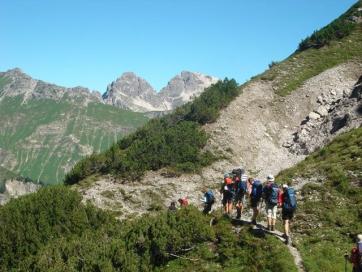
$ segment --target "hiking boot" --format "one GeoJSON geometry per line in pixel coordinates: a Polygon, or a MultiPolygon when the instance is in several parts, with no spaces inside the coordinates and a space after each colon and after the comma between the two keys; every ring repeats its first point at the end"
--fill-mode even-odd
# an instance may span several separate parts
{"type": "Polygon", "coordinates": [[[272,230],[272,226],[270,225],[269,224],[267,228],[269,232],[270,231],[272,230]]]}
{"type": "Polygon", "coordinates": [[[273,224],[271,227],[271,231],[275,231],[275,226],[273,224]]]}
{"type": "Polygon", "coordinates": [[[257,225],[257,224],[256,220],[252,220],[251,222],[253,225],[257,225]]]}
{"type": "Polygon", "coordinates": [[[290,237],[289,236],[285,236],[285,244],[288,245],[290,240],[290,237]]]}

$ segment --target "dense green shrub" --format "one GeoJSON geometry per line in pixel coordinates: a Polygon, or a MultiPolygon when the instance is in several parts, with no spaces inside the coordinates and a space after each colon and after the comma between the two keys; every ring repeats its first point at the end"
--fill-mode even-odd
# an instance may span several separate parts
{"type": "Polygon", "coordinates": [[[146,216],[132,221],[118,222],[109,214],[92,206],[81,204],[81,195],[63,186],[55,186],[42,189],[37,193],[13,200],[0,209],[0,271],[20,270],[27,271],[152,271],[153,267],[162,266],[173,258],[169,253],[183,254],[183,250],[204,242],[214,240],[214,234],[208,223],[209,219],[195,208],[191,207],[180,210],[174,213],[163,212],[156,216],[146,216]]]}
{"type": "Polygon", "coordinates": [[[360,4],[361,3],[357,3],[351,7],[345,14],[338,18],[328,25],[319,30],[314,32],[311,36],[301,41],[297,51],[302,51],[306,50],[310,48],[315,48],[317,49],[329,44],[333,40],[338,40],[350,34],[356,26],[356,24],[350,20],[350,17],[358,11],[356,11],[360,4]]]}
{"type": "Polygon", "coordinates": [[[29,195],[15,200],[11,200],[8,204],[0,208],[0,224],[1,228],[0,237],[0,267],[14,267],[24,258],[35,253],[50,240],[60,237],[72,234],[80,234],[87,229],[95,229],[108,220],[106,215],[91,206],[85,206],[81,204],[81,196],[77,193],[65,188],[61,186],[55,186],[51,188],[43,188],[38,193],[29,195]]]}
{"type": "Polygon", "coordinates": [[[0,207],[0,271],[197,271],[239,271],[244,269],[248,271],[295,271],[291,257],[286,247],[276,238],[256,235],[248,226],[241,227],[239,235],[235,233],[228,219],[219,218],[214,226],[209,225],[210,217],[204,215],[193,206],[182,208],[175,212],[162,211],[156,215],[145,215],[141,218],[120,222],[116,221],[109,213],[81,203],[81,196],[67,187],[57,186],[42,189],[36,193],[10,201],[7,205],[0,207]]]}
{"type": "Polygon", "coordinates": [[[151,120],[143,127],[139,129],[134,133],[122,139],[108,150],[104,153],[92,155],[77,163],[67,175],[65,181],[66,184],[74,184],[91,175],[97,173],[112,173],[124,178],[137,179],[147,170],[156,170],[166,167],[170,167],[178,171],[187,172],[195,172],[203,166],[207,165],[215,159],[213,155],[208,152],[203,152],[202,149],[206,144],[208,137],[201,126],[207,123],[214,122],[217,118],[221,109],[227,106],[240,92],[240,90],[235,80],[226,80],[220,81],[208,88],[197,98],[191,103],[189,103],[179,108],[172,114],[156,119],[151,120]]]}

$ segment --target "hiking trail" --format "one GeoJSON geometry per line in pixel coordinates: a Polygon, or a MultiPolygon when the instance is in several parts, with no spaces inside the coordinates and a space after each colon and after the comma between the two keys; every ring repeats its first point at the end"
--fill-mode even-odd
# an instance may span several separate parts
{"type": "MultiPolygon", "coordinates": [[[[293,257],[295,266],[297,267],[298,272],[304,272],[306,271],[303,265],[303,260],[298,249],[294,246],[292,241],[286,245],[290,253],[293,257]]],[[[271,231],[267,230],[265,222],[259,222],[253,229],[254,232],[255,230],[255,234],[260,234],[264,235],[265,233],[271,235],[272,235],[280,240],[284,243],[285,243],[285,239],[283,237],[283,233],[277,230],[273,231],[271,231]]],[[[243,225],[247,224],[252,225],[251,221],[247,217],[242,215],[240,219],[236,219],[232,218],[231,222],[234,227],[235,232],[239,232],[237,225],[243,225]]]]}

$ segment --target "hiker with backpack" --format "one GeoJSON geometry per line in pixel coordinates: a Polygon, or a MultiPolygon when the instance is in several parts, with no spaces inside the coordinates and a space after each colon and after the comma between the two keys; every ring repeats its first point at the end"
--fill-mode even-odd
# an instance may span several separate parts
{"type": "Polygon", "coordinates": [[[230,215],[232,211],[233,205],[234,190],[234,186],[233,181],[229,173],[225,173],[224,176],[224,182],[222,187],[221,192],[223,196],[222,203],[224,207],[224,213],[228,215],[230,215]]]}
{"type": "Polygon", "coordinates": [[[250,196],[249,194],[250,200],[250,204],[253,210],[252,223],[253,225],[257,225],[256,220],[259,213],[259,208],[262,197],[263,187],[261,181],[257,180],[258,179],[249,178],[250,190],[250,196]]]}
{"type": "Polygon", "coordinates": [[[267,184],[264,186],[263,191],[263,197],[265,201],[266,212],[267,216],[268,230],[270,231],[274,231],[275,229],[275,225],[276,221],[278,204],[279,194],[280,192],[279,187],[275,182],[274,176],[272,175],[268,175],[267,178],[267,184]]]}
{"type": "Polygon", "coordinates": [[[168,211],[171,212],[176,212],[177,211],[176,202],[174,201],[173,200],[170,204],[169,208],[168,206],[168,211]]]}
{"type": "Polygon", "coordinates": [[[286,244],[288,244],[290,240],[290,220],[292,220],[296,209],[297,207],[297,202],[296,197],[295,190],[287,185],[288,184],[283,184],[282,189],[283,189],[279,196],[278,206],[282,208],[282,217],[284,229],[284,236],[286,244]]]}
{"type": "Polygon", "coordinates": [[[245,203],[245,197],[247,193],[247,176],[244,174],[242,174],[240,179],[237,175],[237,177],[235,177],[235,186],[234,184],[235,190],[235,201],[234,201],[237,212],[237,214],[236,218],[239,219],[241,218],[241,215],[243,211],[245,203]]]}
{"type": "Polygon", "coordinates": [[[347,263],[347,260],[352,263],[353,267],[352,272],[362,272],[362,234],[358,234],[360,235],[357,235],[357,241],[356,246],[352,248],[351,253],[350,255],[346,254],[345,256],[346,260],[347,263]]]}
{"type": "Polygon", "coordinates": [[[178,199],[178,201],[181,207],[187,207],[189,204],[188,199],[189,198],[186,197],[178,199]]]}
{"type": "Polygon", "coordinates": [[[203,212],[204,214],[208,214],[210,213],[212,209],[212,205],[214,204],[215,200],[215,198],[212,190],[210,189],[206,189],[205,188],[204,193],[205,191],[203,200],[204,204],[204,208],[203,212]]]}

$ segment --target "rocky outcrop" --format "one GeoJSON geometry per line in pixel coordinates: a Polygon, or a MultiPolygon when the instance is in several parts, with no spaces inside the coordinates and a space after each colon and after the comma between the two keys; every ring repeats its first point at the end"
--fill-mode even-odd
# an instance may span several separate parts
{"type": "Polygon", "coordinates": [[[156,112],[170,111],[190,101],[201,94],[204,89],[217,82],[216,78],[197,73],[185,71],[171,79],[167,85],[158,93],[153,89],[149,83],[143,79],[130,72],[124,74],[119,78],[108,86],[107,90],[103,96],[105,103],[125,109],[129,109],[133,111],[158,113],[156,112]]]}
{"type": "Polygon", "coordinates": [[[12,198],[16,198],[20,196],[35,192],[41,187],[41,185],[30,182],[25,182],[14,179],[5,182],[5,189],[3,193],[0,193],[0,205],[4,205],[7,202],[12,198]]]}
{"type": "Polygon", "coordinates": [[[317,99],[318,107],[308,115],[294,135],[293,140],[283,145],[290,148],[290,152],[298,154],[308,154],[330,142],[332,138],[339,134],[354,128],[360,127],[362,124],[362,75],[353,89],[347,87],[345,88],[337,88],[321,94],[317,99]]]}

